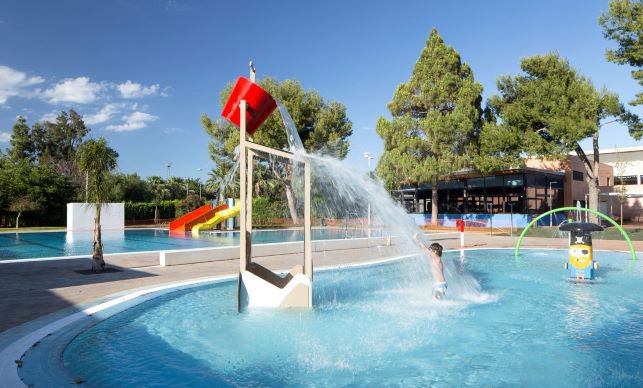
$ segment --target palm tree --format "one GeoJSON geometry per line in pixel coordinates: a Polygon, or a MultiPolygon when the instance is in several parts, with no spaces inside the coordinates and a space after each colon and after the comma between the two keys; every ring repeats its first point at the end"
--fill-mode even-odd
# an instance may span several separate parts
{"type": "Polygon", "coordinates": [[[154,201],[158,202],[165,199],[169,199],[171,193],[170,192],[167,184],[165,180],[159,176],[148,176],[146,179],[146,183],[152,192],[154,197],[154,201]]]}
{"type": "Polygon", "coordinates": [[[102,203],[107,200],[109,189],[108,180],[110,172],[116,168],[117,164],[118,153],[107,145],[107,141],[103,138],[96,140],[88,140],[79,147],[78,156],[78,164],[81,171],[89,177],[88,182],[88,201],[95,204],[95,223],[93,239],[92,271],[97,272],[102,272],[105,266],[103,255],[103,248],[101,236],[101,227],[100,223],[102,203]]]}

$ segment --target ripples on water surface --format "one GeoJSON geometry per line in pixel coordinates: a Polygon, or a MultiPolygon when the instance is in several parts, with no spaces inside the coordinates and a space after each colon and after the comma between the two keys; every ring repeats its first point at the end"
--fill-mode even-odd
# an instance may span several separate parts
{"type": "Polygon", "coordinates": [[[518,264],[508,249],[444,254],[450,287],[446,301],[434,301],[430,296],[431,283],[421,258],[374,266],[315,273],[313,312],[260,310],[236,314],[236,281],[175,292],[126,310],[104,321],[77,337],[65,350],[64,361],[74,377],[82,378],[93,386],[215,386],[220,385],[267,386],[314,385],[483,386],[514,385],[525,386],[642,386],[641,365],[643,358],[642,267],[639,262],[632,264],[627,254],[596,252],[595,256],[602,266],[594,284],[573,284],[565,279],[565,251],[525,251],[518,264]]]}

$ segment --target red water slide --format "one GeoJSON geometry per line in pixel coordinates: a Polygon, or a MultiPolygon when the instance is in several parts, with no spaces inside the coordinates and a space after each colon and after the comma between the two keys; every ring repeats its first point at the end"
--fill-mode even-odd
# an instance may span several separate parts
{"type": "Polygon", "coordinates": [[[184,232],[186,231],[190,232],[193,226],[206,221],[212,218],[219,211],[227,209],[227,205],[223,204],[214,208],[209,205],[205,205],[175,220],[171,222],[169,227],[170,231],[180,231],[184,232]]]}

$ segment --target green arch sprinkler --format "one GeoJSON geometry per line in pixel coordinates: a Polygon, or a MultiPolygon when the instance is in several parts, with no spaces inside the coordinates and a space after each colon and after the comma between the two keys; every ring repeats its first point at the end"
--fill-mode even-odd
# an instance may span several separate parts
{"type": "Polygon", "coordinates": [[[519,256],[519,252],[521,243],[524,237],[527,232],[537,221],[546,216],[557,212],[566,211],[582,211],[597,215],[605,219],[613,225],[619,230],[626,240],[629,246],[632,258],[632,260],[636,260],[637,258],[635,250],[632,242],[629,236],[621,226],[608,216],[600,212],[590,209],[585,208],[569,207],[563,207],[548,211],[540,215],[532,220],[522,232],[519,237],[515,249],[515,256],[519,256]]]}

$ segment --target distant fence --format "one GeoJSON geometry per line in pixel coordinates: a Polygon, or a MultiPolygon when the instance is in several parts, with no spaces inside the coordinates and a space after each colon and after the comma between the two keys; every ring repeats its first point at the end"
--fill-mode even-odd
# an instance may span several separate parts
{"type": "Polygon", "coordinates": [[[152,219],[134,220],[136,219],[129,220],[125,219],[125,226],[143,226],[158,225],[158,226],[170,224],[169,223],[175,219],[171,218],[169,219],[157,219],[159,220],[152,219]]]}
{"type": "MultiPolygon", "coordinates": [[[[443,227],[456,227],[456,221],[460,219],[464,220],[465,227],[492,228],[512,228],[512,214],[438,214],[438,226],[443,227]]],[[[539,215],[522,214],[513,214],[513,228],[523,228],[539,215]]],[[[538,220],[537,225],[542,226],[550,226],[550,217],[552,217],[551,224],[557,226],[566,219],[565,214],[557,213],[538,220]]],[[[418,226],[431,226],[431,214],[410,214],[413,218],[418,226]]]]}

